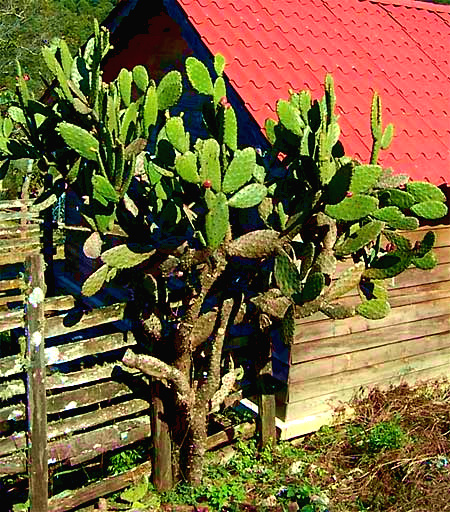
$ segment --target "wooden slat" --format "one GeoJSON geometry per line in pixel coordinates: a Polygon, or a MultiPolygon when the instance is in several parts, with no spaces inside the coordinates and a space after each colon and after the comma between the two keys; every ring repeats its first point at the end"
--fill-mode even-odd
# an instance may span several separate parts
{"type": "Polygon", "coordinates": [[[21,395],[25,394],[26,390],[25,384],[22,380],[16,379],[18,380],[7,381],[0,384],[0,396],[3,401],[9,400],[10,399],[17,395],[21,395]]]}
{"type": "Polygon", "coordinates": [[[91,368],[84,369],[76,372],[64,373],[55,373],[47,376],[47,390],[53,390],[74,387],[111,378],[111,376],[113,369],[118,367],[124,369],[127,373],[136,374],[136,375],[140,373],[138,370],[134,370],[124,367],[118,363],[107,363],[109,364],[97,365],[91,368]]]}
{"type": "Polygon", "coordinates": [[[49,499],[48,512],[67,512],[88,502],[101,497],[118,491],[139,481],[143,476],[151,473],[152,469],[152,463],[148,461],[134,468],[116,476],[111,476],[105,479],[99,480],[78,490],[73,490],[68,497],[67,495],[62,496],[58,495],[49,499]]]}
{"type": "Polygon", "coordinates": [[[35,247],[36,245],[40,246],[40,237],[38,233],[31,235],[27,234],[27,237],[22,236],[5,240],[6,239],[0,239],[0,251],[2,254],[6,252],[11,252],[17,250],[28,250],[35,247]]]}
{"type": "Polygon", "coordinates": [[[106,381],[108,382],[99,383],[92,386],[88,386],[56,394],[48,397],[48,414],[54,414],[60,412],[78,408],[88,406],[105,401],[132,394],[133,392],[126,384],[113,381],[106,381]]]}
{"type": "Polygon", "coordinates": [[[295,365],[290,368],[289,377],[289,385],[292,386],[299,382],[303,382],[323,376],[337,374],[356,369],[368,367],[379,364],[421,354],[426,358],[429,353],[446,348],[450,348],[450,329],[447,332],[423,337],[419,339],[409,339],[372,348],[313,360],[295,365]]]}
{"type": "MultiPolygon", "coordinates": [[[[48,441],[59,437],[66,436],[95,427],[114,420],[116,421],[148,410],[149,406],[147,401],[140,399],[134,399],[121,404],[117,404],[109,407],[57,421],[48,423],[48,441]]],[[[0,456],[7,455],[26,448],[27,437],[26,432],[20,432],[0,439],[0,456]]]]}
{"type": "Polygon", "coordinates": [[[327,410],[333,409],[349,402],[356,396],[362,398],[368,395],[372,388],[388,389],[390,385],[399,386],[402,382],[414,387],[424,382],[438,380],[450,375],[450,363],[439,366],[411,372],[403,375],[394,375],[385,379],[376,379],[362,387],[358,384],[338,390],[333,390],[323,395],[303,400],[292,402],[286,405],[286,414],[283,420],[288,422],[315,415],[327,410]]]}
{"type": "Polygon", "coordinates": [[[0,378],[5,378],[22,372],[24,367],[24,360],[21,356],[17,355],[9,356],[0,359],[0,378]]]}
{"type": "Polygon", "coordinates": [[[28,247],[24,248],[16,249],[12,252],[10,251],[6,253],[0,253],[0,265],[12,264],[19,263],[24,263],[27,257],[33,254],[39,253],[40,249],[40,243],[32,243],[28,247]]]}
{"type": "Polygon", "coordinates": [[[18,302],[23,302],[24,300],[24,296],[25,295],[22,294],[18,295],[14,295],[4,296],[0,297],[0,306],[6,305],[18,302]]]}
{"type": "Polygon", "coordinates": [[[32,224],[24,224],[26,225],[17,224],[14,226],[4,227],[6,226],[0,226],[0,239],[19,238],[26,238],[30,236],[33,237],[40,235],[40,227],[38,223],[34,223],[32,224]]]}
{"type": "Polygon", "coordinates": [[[29,206],[33,204],[35,200],[33,199],[14,199],[12,200],[4,200],[0,201],[0,210],[6,209],[19,208],[23,208],[29,206]]]}
{"type": "Polygon", "coordinates": [[[390,325],[399,325],[403,323],[450,314],[450,301],[446,298],[421,303],[402,306],[393,309],[386,318],[378,320],[371,320],[358,316],[341,320],[334,320],[327,319],[304,325],[296,321],[294,343],[301,343],[318,339],[323,339],[328,337],[345,335],[350,333],[376,329],[390,325]]]}
{"type": "Polygon", "coordinates": [[[101,325],[122,320],[126,304],[116,304],[95,309],[83,315],[82,318],[73,325],[64,326],[65,318],[60,316],[48,318],[46,324],[46,337],[49,338],[101,325]]]}
{"type": "Polygon", "coordinates": [[[25,406],[22,402],[18,404],[13,405],[0,409],[0,426],[2,422],[12,421],[17,421],[24,420],[26,417],[25,410],[25,406]]]}
{"type": "Polygon", "coordinates": [[[135,338],[131,336],[131,333],[116,333],[109,334],[65,344],[50,347],[45,350],[46,360],[47,365],[55,365],[60,363],[64,363],[92,355],[109,352],[136,344],[135,338]]]}
{"type": "Polygon", "coordinates": [[[0,458],[0,476],[7,475],[11,475],[23,473],[27,470],[26,459],[26,454],[23,450],[22,452],[13,454],[5,457],[0,458]]]}
{"type": "Polygon", "coordinates": [[[23,285],[24,287],[24,281],[21,279],[7,279],[5,280],[0,280],[0,291],[6,291],[20,289],[23,285]]]}
{"type": "Polygon", "coordinates": [[[323,395],[333,390],[337,391],[346,387],[359,386],[364,386],[376,381],[381,381],[396,376],[405,375],[412,372],[441,366],[443,362],[450,361],[450,348],[443,349],[431,352],[425,357],[421,354],[393,361],[389,361],[368,367],[332,375],[321,377],[304,382],[298,382],[296,386],[289,385],[287,401],[290,403],[323,395]]]}
{"type": "Polygon", "coordinates": [[[420,337],[428,336],[444,332],[450,330],[450,315],[443,315],[443,316],[412,322],[396,325],[394,329],[391,325],[368,332],[357,332],[346,335],[316,340],[293,345],[291,351],[291,363],[292,365],[321,358],[325,358],[367,349],[409,339],[415,339],[417,343],[421,343],[420,337]]]}
{"type": "Polygon", "coordinates": [[[44,307],[46,314],[53,312],[58,312],[72,309],[75,305],[75,300],[73,296],[69,295],[63,295],[65,296],[51,297],[47,297],[45,300],[44,307]]]}
{"type": "Polygon", "coordinates": [[[92,459],[103,453],[126,446],[146,438],[150,436],[150,420],[148,416],[140,416],[140,417],[121,421],[109,426],[75,435],[70,437],[70,444],[66,439],[53,442],[49,444],[49,463],[67,460],[72,465],[77,465],[92,459]]]}

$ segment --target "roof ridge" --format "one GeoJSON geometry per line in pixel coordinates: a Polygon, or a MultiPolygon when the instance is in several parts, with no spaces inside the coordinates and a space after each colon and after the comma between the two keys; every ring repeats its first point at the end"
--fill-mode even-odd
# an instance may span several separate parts
{"type": "Polygon", "coordinates": [[[384,4],[396,6],[401,6],[427,10],[433,12],[437,12],[450,13],[450,5],[442,4],[437,4],[429,1],[413,0],[359,0],[360,2],[367,1],[371,3],[380,4],[384,4]]]}

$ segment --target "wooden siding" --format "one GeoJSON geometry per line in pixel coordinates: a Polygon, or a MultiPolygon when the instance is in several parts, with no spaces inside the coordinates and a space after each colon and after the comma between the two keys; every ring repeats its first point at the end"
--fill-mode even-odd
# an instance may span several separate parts
{"type": "MultiPolygon", "coordinates": [[[[334,410],[338,408],[351,412],[347,404],[356,393],[364,394],[374,386],[386,387],[403,382],[414,385],[422,381],[450,378],[450,226],[438,226],[431,228],[421,228],[416,232],[408,233],[408,237],[414,241],[421,239],[427,230],[432,229],[437,235],[438,266],[430,272],[412,268],[390,281],[390,301],[392,310],[389,316],[380,320],[369,320],[359,317],[333,321],[321,313],[297,321],[294,345],[288,350],[278,349],[274,354],[275,376],[287,383],[286,389],[278,394],[278,415],[284,422],[281,428],[281,438],[288,439],[316,430],[325,424],[330,424],[335,418],[334,410]]],[[[345,296],[345,303],[358,304],[358,296],[354,292],[345,296]]]]}

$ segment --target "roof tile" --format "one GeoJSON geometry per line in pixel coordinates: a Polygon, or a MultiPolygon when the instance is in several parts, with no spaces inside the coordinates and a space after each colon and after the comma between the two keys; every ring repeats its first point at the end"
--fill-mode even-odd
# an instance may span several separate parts
{"type": "Polygon", "coordinates": [[[394,122],[396,135],[390,149],[382,154],[380,160],[383,165],[394,167],[396,171],[409,173],[414,179],[427,179],[437,184],[450,182],[450,7],[410,0],[279,0],[177,0],[187,17],[213,54],[222,52],[227,62],[226,75],[258,123],[263,127],[266,117],[274,117],[276,101],[281,97],[287,98],[289,89],[309,88],[315,98],[323,94],[323,80],[326,73],[331,71],[335,81],[343,144],[350,153],[366,161],[370,154],[370,104],[373,91],[379,91],[383,104],[384,123],[394,122]]]}

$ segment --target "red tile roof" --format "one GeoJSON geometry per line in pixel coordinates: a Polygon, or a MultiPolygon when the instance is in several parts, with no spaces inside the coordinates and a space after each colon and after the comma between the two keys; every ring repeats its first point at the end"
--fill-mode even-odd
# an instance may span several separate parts
{"type": "Polygon", "coordinates": [[[381,154],[380,162],[416,179],[426,179],[436,184],[450,183],[450,7],[410,0],[177,0],[188,19],[213,54],[222,53],[227,61],[226,75],[258,123],[263,127],[266,117],[274,117],[274,107],[279,97],[288,97],[288,90],[310,89],[316,98],[323,94],[322,80],[327,72],[332,73],[335,81],[338,107],[341,117],[342,141],[350,154],[367,162],[370,152],[370,103],[374,89],[380,93],[383,105],[384,123],[393,122],[397,133],[390,150],[381,154]]]}

